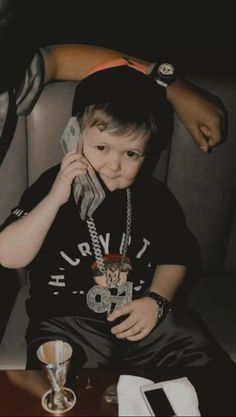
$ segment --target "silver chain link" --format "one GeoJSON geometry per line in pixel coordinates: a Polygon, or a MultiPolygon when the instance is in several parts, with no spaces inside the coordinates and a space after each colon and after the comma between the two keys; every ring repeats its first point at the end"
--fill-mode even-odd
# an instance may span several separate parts
{"type": "MultiPolygon", "coordinates": [[[[108,282],[109,279],[107,271],[102,254],[101,247],[96,227],[93,217],[91,216],[86,220],[88,227],[89,232],[91,239],[94,253],[98,268],[101,273],[106,276],[108,282]]],[[[124,264],[127,251],[128,248],[131,229],[132,217],[131,192],[130,187],[126,189],[127,202],[126,228],[125,238],[123,240],[121,250],[122,257],[121,259],[117,281],[119,281],[119,277],[120,273],[123,269],[124,264]]]]}
{"type": "Polygon", "coordinates": [[[123,269],[125,258],[127,251],[129,243],[130,235],[131,231],[132,215],[131,195],[131,191],[130,188],[127,188],[126,192],[127,196],[127,209],[126,228],[126,232],[123,246],[121,249],[122,257],[119,272],[119,273],[124,270],[123,269]]]}

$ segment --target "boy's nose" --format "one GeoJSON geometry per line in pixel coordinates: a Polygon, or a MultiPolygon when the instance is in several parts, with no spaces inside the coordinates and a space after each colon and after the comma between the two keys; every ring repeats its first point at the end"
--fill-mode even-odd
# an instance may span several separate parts
{"type": "Polygon", "coordinates": [[[118,155],[111,155],[108,160],[107,164],[110,170],[114,171],[118,171],[120,168],[120,156],[118,155]]]}

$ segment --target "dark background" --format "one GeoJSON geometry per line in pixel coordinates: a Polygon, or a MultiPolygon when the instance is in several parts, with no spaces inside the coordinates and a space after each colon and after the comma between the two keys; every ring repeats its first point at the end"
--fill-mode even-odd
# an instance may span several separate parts
{"type": "Polygon", "coordinates": [[[236,33],[235,14],[233,10],[233,2],[206,2],[193,1],[183,2],[166,0],[146,1],[130,1],[68,0],[0,0],[0,51],[1,67],[0,82],[3,87],[16,83],[21,76],[36,49],[40,46],[63,43],[89,43],[123,51],[152,61],[169,59],[177,64],[183,72],[191,74],[199,73],[217,75],[231,75],[236,74],[236,33]]]}

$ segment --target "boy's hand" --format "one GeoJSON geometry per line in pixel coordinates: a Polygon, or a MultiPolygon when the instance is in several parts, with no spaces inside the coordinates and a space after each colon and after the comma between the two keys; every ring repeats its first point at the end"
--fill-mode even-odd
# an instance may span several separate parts
{"type": "Polygon", "coordinates": [[[130,341],[137,341],[141,340],[149,334],[156,325],[158,321],[158,306],[156,302],[152,299],[148,297],[144,297],[140,299],[135,300],[128,304],[118,309],[111,313],[108,317],[108,321],[112,322],[114,320],[125,315],[129,316],[121,323],[111,328],[111,332],[119,339],[126,339],[130,341]]]}
{"type": "Polygon", "coordinates": [[[83,155],[74,150],[69,152],[65,156],[62,161],[60,170],[48,195],[55,202],[60,206],[66,203],[70,196],[71,190],[71,186],[74,179],[78,176],[86,174],[87,166],[86,162],[82,161],[83,155]]]}

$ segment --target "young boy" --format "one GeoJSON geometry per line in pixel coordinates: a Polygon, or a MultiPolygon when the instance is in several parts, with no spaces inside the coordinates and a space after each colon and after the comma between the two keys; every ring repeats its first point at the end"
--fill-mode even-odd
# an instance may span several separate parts
{"type": "Polygon", "coordinates": [[[25,192],[19,204],[2,227],[0,238],[0,264],[8,268],[28,267],[30,274],[30,297],[27,301],[27,310],[30,320],[26,336],[28,348],[27,357],[27,369],[40,367],[36,353],[38,346],[48,340],[59,339],[67,341],[72,345],[77,365],[86,367],[117,366],[121,360],[132,366],[196,366],[225,360],[226,355],[207,335],[202,333],[194,322],[178,307],[171,303],[185,276],[187,268],[198,267],[199,253],[197,242],[186,225],[184,215],[175,198],[165,186],[153,178],[151,174],[156,157],[167,144],[172,124],[171,110],[165,98],[165,93],[150,77],[135,69],[123,65],[94,72],[79,84],[75,94],[72,113],[76,118],[82,134],[83,144],[82,152],[74,150],[66,154],[61,164],[48,170],[25,192]],[[74,179],[85,176],[89,166],[93,168],[105,192],[105,198],[91,216],[81,220],[81,200],[76,204],[73,192],[74,179]]]}

